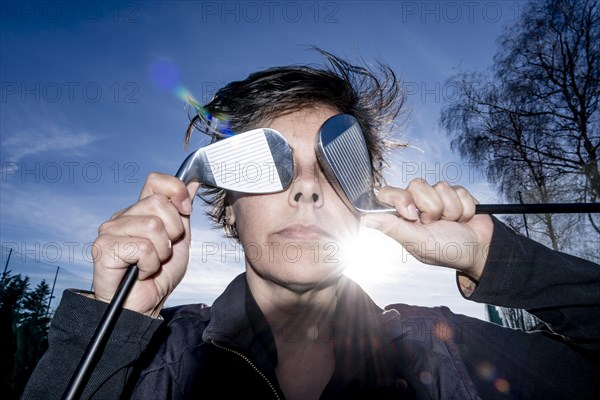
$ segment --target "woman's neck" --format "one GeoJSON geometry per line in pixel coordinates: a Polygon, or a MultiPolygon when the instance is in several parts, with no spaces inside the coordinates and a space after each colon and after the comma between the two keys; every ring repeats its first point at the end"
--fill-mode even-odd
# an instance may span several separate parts
{"type": "Polygon", "coordinates": [[[247,272],[248,285],[257,303],[268,322],[274,337],[277,349],[278,361],[275,371],[280,386],[286,397],[292,400],[299,399],[318,399],[332,376],[335,368],[334,343],[332,335],[333,320],[337,301],[336,287],[334,283],[324,287],[300,291],[263,279],[248,267],[247,272]]]}
{"type": "Polygon", "coordinates": [[[298,336],[298,340],[305,338],[310,340],[320,335],[326,327],[331,325],[335,311],[337,297],[335,284],[320,288],[316,288],[299,292],[274,282],[264,280],[250,270],[247,274],[248,284],[255,300],[266,318],[276,339],[292,335],[298,336]]]}

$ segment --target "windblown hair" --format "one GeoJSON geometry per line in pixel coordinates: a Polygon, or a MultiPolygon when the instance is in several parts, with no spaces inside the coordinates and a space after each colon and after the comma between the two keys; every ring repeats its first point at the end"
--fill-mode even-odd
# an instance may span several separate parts
{"type": "MultiPolygon", "coordinates": [[[[226,115],[231,129],[236,133],[260,127],[272,119],[301,109],[327,106],[342,113],[354,116],[358,121],[363,131],[373,164],[375,184],[380,188],[384,183],[382,171],[387,165],[384,157],[387,149],[398,145],[387,139],[394,129],[396,120],[401,114],[405,99],[400,82],[391,68],[384,64],[379,63],[376,70],[352,64],[321,49],[317,49],[326,59],[327,63],[323,66],[288,66],[271,68],[250,74],[245,80],[232,82],[220,89],[209,103],[203,107],[213,116],[226,115]]],[[[202,187],[199,192],[199,197],[211,208],[208,214],[217,225],[224,228],[227,237],[238,238],[237,227],[227,225],[225,219],[225,208],[227,204],[227,192],[223,189],[202,187]]],[[[200,115],[195,115],[191,120],[186,133],[187,145],[195,128],[211,137],[213,142],[223,138],[200,115]]]]}

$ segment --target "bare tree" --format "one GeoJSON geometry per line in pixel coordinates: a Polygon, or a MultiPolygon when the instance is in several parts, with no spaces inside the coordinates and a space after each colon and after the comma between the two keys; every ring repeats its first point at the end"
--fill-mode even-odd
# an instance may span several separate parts
{"type": "MultiPolygon", "coordinates": [[[[485,171],[488,178],[508,201],[516,201],[518,192],[523,193],[527,202],[594,202],[600,200],[600,174],[599,169],[600,149],[600,117],[598,107],[600,95],[600,18],[597,1],[549,0],[528,3],[520,21],[501,36],[498,50],[491,73],[461,72],[450,78],[450,82],[458,91],[458,97],[442,111],[441,124],[453,139],[452,146],[466,158],[485,171]]],[[[564,235],[579,225],[589,225],[587,231],[600,236],[600,222],[597,216],[590,214],[585,216],[564,216],[540,215],[530,221],[555,249],[566,250],[564,235]]]]}
{"type": "MultiPolygon", "coordinates": [[[[499,39],[499,47],[491,69],[486,72],[459,72],[450,78],[448,84],[457,89],[457,97],[442,110],[440,123],[452,139],[452,148],[483,171],[504,200],[516,202],[521,194],[524,202],[600,202],[600,110],[600,14],[597,0],[546,0],[529,2],[526,6],[519,21],[513,26],[508,27],[499,39]]],[[[568,251],[586,258],[600,259],[600,217],[594,214],[568,215],[529,215],[527,225],[530,236],[558,250],[568,251]]],[[[520,218],[512,217],[506,221],[523,233],[524,224],[520,218]]],[[[507,316],[505,320],[517,317],[526,320],[517,315],[507,316]]]]}
{"type": "Polygon", "coordinates": [[[525,108],[518,110],[528,117],[545,116],[545,132],[539,132],[539,147],[530,149],[548,159],[547,164],[560,172],[580,174],[585,178],[587,190],[579,195],[584,199],[595,201],[600,195],[600,173],[598,169],[598,148],[600,141],[598,106],[600,91],[600,17],[597,1],[560,0],[531,2],[516,29],[510,29],[500,38],[500,49],[495,59],[498,79],[517,90],[524,88],[529,98],[525,108]]]}

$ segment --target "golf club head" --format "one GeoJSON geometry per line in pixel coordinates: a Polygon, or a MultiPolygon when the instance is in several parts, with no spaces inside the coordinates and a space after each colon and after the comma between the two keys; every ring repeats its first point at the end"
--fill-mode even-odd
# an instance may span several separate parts
{"type": "MultiPolygon", "coordinates": [[[[395,208],[378,200],[375,194],[371,160],[363,133],[358,122],[353,116],[345,114],[338,114],[328,119],[321,127],[318,133],[316,148],[317,158],[328,180],[342,199],[351,210],[360,215],[371,213],[389,213],[396,214],[395,208]]],[[[475,214],[531,214],[554,213],[600,213],[600,203],[543,203],[539,204],[475,204],[475,214]]]]}
{"type": "Polygon", "coordinates": [[[371,213],[396,213],[395,209],[391,206],[381,202],[376,197],[374,191],[374,183],[371,160],[363,133],[358,122],[353,116],[346,114],[338,114],[328,119],[321,127],[317,136],[316,150],[317,158],[328,180],[342,199],[351,210],[360,215],[371,213]]]}
{"type": "Polygon", "coordinates": [[[238,192],[259,194],[277,192],[287,189],[291,183],[293,176],[293,161],[292,150],[287,141],[278,131],[266,128],[260,128],[241,133],[219,141],[199,149],[189,155],[180,167],[175,176],[185,183],[196,182],[210,186],[238,192]]]}

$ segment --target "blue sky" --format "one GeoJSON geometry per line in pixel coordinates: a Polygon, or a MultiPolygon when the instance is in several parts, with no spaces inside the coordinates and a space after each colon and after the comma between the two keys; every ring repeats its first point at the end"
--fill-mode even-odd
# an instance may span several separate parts
{"type": "MultiPolygon", "coordinates": [[[[449,149],[449,141],[438,125],[440,109],[454,94],[444,81],[459,69],[486,69],[492,62],[497,38],[505,25],[515,22],[525,3],[518,1],[308,1],[223,2],[215,1],[81,2],[33,2],[3,1],[0,6],[1,152],[0,236],[3,268],[12,247],[10,270],[32,276],[33,283],[43,278],[52,283],[57,266],[61,267],[57,282],[57,292],[67,287],[90,288],[92,266],[88,252],[100,223],[135,200],[147,174],[152,171],[174,173],[189,151],[206,143],[197,135],[188,151],[182,147],[188,115],[183,102],[152,77],[153,66],[166,63],[175,67],[179,80],[201,103],[209,100],[217,88],[259,69],[279,65],[320,63],[321,58],[307,47],[313,44],[355,62],[361,58],[370,63],[385,61],[403,78],[411,113],[410,121],[398,131],[398,137],[412,146],[392,157],[393,163],[387,174],[390,183],[401,187],[414,178],[423,177],[431,183],[442,179],[468,187],[481,202],[499,202],[479,175],[449,149]]],[[[484,306],[464,301],[457,292],[452,271],[419,264],[406,255],[400,247],[369,231],[381,270],[376,273],[354,275],[380,305],[398,302],[431,306],[444,304],[457,312],[484,318],[484,306]]],[[[242,250],[210,227],[198,206],[192,219],[195,245],[188,274],[166,305],[188,302],[211,302],[243,268],[242,250]]]]}

